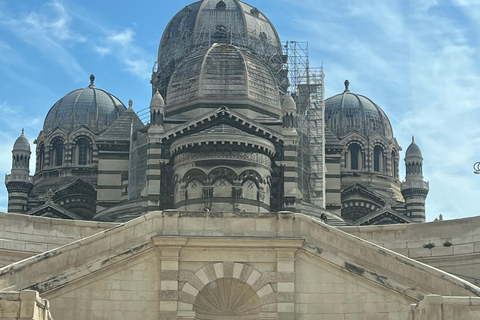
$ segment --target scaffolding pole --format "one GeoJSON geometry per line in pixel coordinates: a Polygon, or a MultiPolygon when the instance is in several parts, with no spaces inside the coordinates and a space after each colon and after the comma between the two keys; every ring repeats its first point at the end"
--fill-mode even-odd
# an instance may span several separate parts
{"type": "Polygon", "coordinates": [[[289,90],[296,98],[298,118],[298,128],[300,139],[300,149],[298,155],[298,163],[299,187],[303,194],[305,199],[313,204],[323,208],[325,207],[325,192],[324,183],[325,179],[324,136],[324,77],[323,68],[314,68],[310,67],[308,42],[288,41],[284,46],[284,53],[288,56],[287,65],[290,86],[289,90]]]}

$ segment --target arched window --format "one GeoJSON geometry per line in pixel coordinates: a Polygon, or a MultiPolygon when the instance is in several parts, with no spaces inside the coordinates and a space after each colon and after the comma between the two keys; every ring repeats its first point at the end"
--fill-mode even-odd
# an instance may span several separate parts
{"type": "Polygon", "coordinates": [[[86,139],[79,139],[76,144],[76,153],[77,161],[78,165],[87,165],[89,162],[90,154],[89,150],[90,144],[86,139]]]}
{"type": "Polygon", "coordinates": [[[382,172],[384,171],[383,154],[383,150],[381,146],[375,146],[374,149],[374,171],[377,172],[382,172]]]}
{"type": "Polygon", "coordinates": [[[355,170],[360,170],[361,168],[361,148],[358,144],[354,143],[349,146],[350,160],[350,169],[355,170]]]}
{"type": "Polygon", "coordinates": [[[63,163],[63,142],[60,140],[56,140],[53,144],[53,148],[52,146],[53,152],[53,160],[54,166],[61,166],[63,163]]]}

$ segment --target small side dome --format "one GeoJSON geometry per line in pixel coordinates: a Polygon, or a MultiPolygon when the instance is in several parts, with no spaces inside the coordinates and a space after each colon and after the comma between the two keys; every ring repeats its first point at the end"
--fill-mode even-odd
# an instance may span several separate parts
{"type": "Polygon", "coordinates": [[[393,132],[392,127],[388,118],[382,109],[367,97],[358,94],[350,93],[348,79],[345,83],[345,91],[342,93],[329,98],[325,102],[325,124],[338,139],[341,139],[350,133],[357,132],[367,137],[377,134],[381,135],[389,140],[393,139],[393,132]]]}
{"type": "Polygon", "coordinates": [[[156,90],[152,97],[150,105],[150,109],[159,108],[163,108],[165,104],[162,96],[159,92],[157,88],[156,90]]]}
{"type": "Polygon", "coordinates": [[[91,74],[90,79],[90,85],[86,88],[74,90],[63,97],[52,106],[47,115],[44,122],[43,131],[48,134],[53,131],[58,127],[70,132],[79,127],[84,126],[96,133],[102,132],[106,129],[127,109],[121,101],[113,95],[103,90],[96,88],[94,84],[95,77],[91,74]]]}
{"type": "Polygon", "coordinates": [[[30,144],[28,140],[25,136],[24,134],[24,130],[22,128],[22,133],[19,138],[15,141],[13,148],[13,151],[22,151],[29,152],[31,151],[30,146],[30,144]]]}
{"type": "Polygon", "coordinates": [[[415,143],[414,138],[413,136],[412,138],[412,142],[407,149],[405,155],[405,161],[414,160],[423,160],[422,152],[421,151],[418,145],[415,143]]]}
{"type": "Polygon", "coordinates": [[[293,95],[287,95],[284,100],[282,104],[282,111],[287,112],[296,112],[297,108],[296,107],[296,103],[292,96],[293,95]]]}

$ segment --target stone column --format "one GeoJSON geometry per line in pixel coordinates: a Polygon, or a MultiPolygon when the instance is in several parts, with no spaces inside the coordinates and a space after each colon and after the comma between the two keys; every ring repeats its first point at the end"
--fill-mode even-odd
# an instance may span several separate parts
{"type": "Polygon", "coordinates": [[[276,248],[277,256],[277,295],[278,301],[277,305],[278,319],[287,320],[295,320],[295,276],[294,278],[295,271],[295,256],[296,248],[276,248]]]}
{"type": "Polygon", "coordinates": [[[195,319],[192,317],[190,318],[178,317],[177,313],[178,307],[179,283],[179,268],[180,252],[182,248],[187,242],[187,238],[162,238],[154,238],[154,243],[158,245],[161,253],[160,258],[160,282],[159,305],[159,315],[158,319],[162,320],[181,319],[195,319]]]}

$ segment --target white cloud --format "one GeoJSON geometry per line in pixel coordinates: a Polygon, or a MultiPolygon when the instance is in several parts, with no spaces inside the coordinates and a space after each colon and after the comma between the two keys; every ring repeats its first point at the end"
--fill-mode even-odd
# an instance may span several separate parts
{"type": "Polygon", "coordinates": [[[325,62],[327,97],[340,92],[344,79],[350,79],[352,91],[369,96],[385,110],[391,121],[397,138],[406,151],[413,133],[424,154],[425,178],[430,181],[431,191],[427,201],[427,214],[431,220],[441,213],[447,218],[476,215],[478,211],[473,201],[479,181],[472,168],[473,163],[480,160],[480,116],[477,111],[480,62],[478,58],[478,32],[480,24],[480,8],[476,3],[457,0],[456,3],[464,6],[453,14],[451,5],[432,0],[416,1],[412,3],[384,1],[368,1],[315,5],[316,1],[308,0],[289,4],[298,8],[290,13],[294,29],[310,40],[311,58],[325,62]]]}
{"type": "Polygon", "coordinates": [[[71,28],[71,19],[62,4],[56,1],[52,1],[45,5],[42,12],[37,12],[33,11],[25,14],[20,14],[16,17],[9,16],[5,13],[0,13],[0,24],[6,27],[20,39],[43,52],[45,56],[55,61],[65,69],[71,76],[75,78],[84,73],[80,65],[72,53],[67,49],[77,43],[82,43],[86,41],[85,37],[75,32],[71,28]]]}
{"type": "Polygon", "coordinates": [[[94,45],[93,50],[102,56],[111,55],[117,59],[125,66],[125,70],[145,80],[150,79],[152,60],[145,59],[152,56],[146,53],[143,49],[134,43],[135,32],[131,29],[128,28],[120,32],[105,31],[106,35],[99,45],[94,45]]]}

